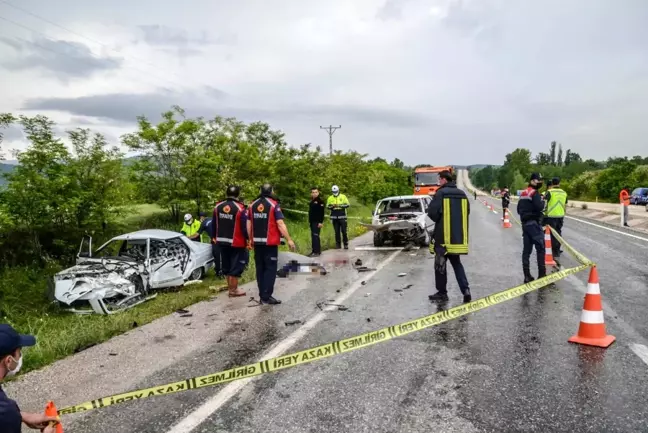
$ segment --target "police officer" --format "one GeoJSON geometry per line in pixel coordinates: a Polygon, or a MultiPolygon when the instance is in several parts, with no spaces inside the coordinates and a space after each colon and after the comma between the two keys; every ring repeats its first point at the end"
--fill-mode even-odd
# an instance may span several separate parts
{"type": "MultiPolygon", "coordinates": [[[[207,236],[211,244],[212,250],[212,254],[214,261],[214,267],[215,273],[217,277],[222,277],[223,275],[220,251],[219,247],[214,240],[215,236],[214,234],[213,215],[206,219],[201,211],[201,225],[198,232],[202,239],[203,234],[207,236]]],[[[215,205],[219,203],[217,201],[215,205]]]]}
{"type": "Polygon", "coordinates": [[[332,190],[333,195],[328,197],[327,202],[327,206],[331,211],[331,218],[335,232],[336,248],[341,249],[341,236],[344,245],[344,249],[348,249],[347,220],[347,208],[349,208],[350,204],[346,196],[340,193],[340,189],[337,185],[333,185],[332,190]]]}
{"type": "MultiPolygon", "coordinates": [[[[4,391],[0,387],[0,432],[5,433],[21,433],[22,423],[33,429],[39,429],[45,433],[54,433],[57,428],[49,423],[57,424],[59,417],[52,417],[37,413],[29,413],[21,411],[15,401],[8,398],[4,391]]],[[[35,337],[28,335],[21,335],[14,328],[7,324],[0,324],[0,382],[6,378],[16,375],[20,370],[22,366],[24,356],[23,349],[35,345],[36,341],[35,337]]]]}
{"type": "Polygon", "coordinates": [[[249,205],[248,212],[248,219],[247,223],[248,235],[255,252],[256,277],[261,303],[273,305],[280,304],[281,300],[274,299],[273,294],[278,265],[278,247],[281,242],[281,235],[285,238],[291,250],[295,251],[295,245],[290,236],[284,221],[284,217],[278,202],[273,197],[273,187],[267,183],[260,187],[260,196],[249,205]]]}
{"type": "Polygon", "coordinates": [[[503,192],[501,198],[502,202],[503,214],[502,219],[503,221],[506,215],[506,211],[509,207],[510,203],[510,195],[508,187],[504,187],[503,192]]]}
{"type": "Polygon", "coordinates": [[[471,294],[467,277],[459,256],[468,254],[468,218],[470,211],[469,201],[464,191],[457,187],[450,172],[445,170],[439,173],[439,187],[427,211],[428,215],[435,223],[433,237],[433,252],[435,256],[435,282],[437,293],[428,297],[433,301],[447,301],[447,261],[450,261],[465,302],[471,302],[471,294]]]}
{"type": "Polygon", "coordinates": [[[184,223],[182,227],[181,232],[190,239],[196,242],[200,242],[200,234],[198,233],[201,225],[200,221],[194,219],[191,214],[184,214],[184,223]]]}
{"type": "Polygon", "coordinates": [[[311,237],[312,251],[309,257],[318,257],[321,253],[321,247],[320,234],[324,219],[325,213],[324,203],[320,196],[319,190],[316,186],[311,189],[311,200],[309,208],[309,222],[311,233],[311,237]]]}
{"type": "Polygon", "coordinates": [[[541,194],[538,190],[542,187],[542,175],[538,173],[532,173],[528,186],[522,193],[518,202],[517,211],[520,216],[522,226],[523,244],[522,264],[524,276],[524,282],[527,283],[534,280],[530,272],[530,256],[533,246],[536,250],[538,270],[538,279],[546,276],[544,236],[544,231],[542,227],[541,222],[543,215],[544,203],[541,194]]]}
{"type": "Polygon", "coordinates": [[[226,199],[215,206],[213,218],[214,222],[214,242],[219,248],[222,261],[223,272],[227,279],[229,297],[236,297],[245,296],[245,292],[238,288],[238,282],[249,261],[249,254],[247,248],[248,239],[247,226],[248,215],[245,205],[239,201],[240,187],[231,185],[226,190],[226,199]]]}
{"type": "MultiPolygon", "coordinates": [[[[551,181],[551,187],[545,194],[545,203],[546,201],[543,223],[544,225],[548,225],[554,229],[558,234],[562,236],[562,228],[566,209],[567,199],[567,194],[560,186],[560,180],[558,177],[554,177],[551,181]]],[[[561,254],[560,244],[551,232],[552,252],[554,259],[559,259],[561,254]]]]}

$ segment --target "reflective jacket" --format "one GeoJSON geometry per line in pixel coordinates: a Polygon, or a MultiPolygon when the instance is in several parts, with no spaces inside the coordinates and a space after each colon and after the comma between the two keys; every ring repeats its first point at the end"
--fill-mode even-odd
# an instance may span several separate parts
{"type": "Polygon", "coordinates": [[[272,198],[261,196],[251,203],[248,209],[248,217],[252,223],[252,240],[254,245],[278,246],[281,242],[281,235],[276,221],[283,218],[278,202],[272,198]]]}
{"type": "Polygon", "coordinates": [[[562,218],[565,216],[565,212],[567,200],[567,193],[559,187],[554,187],[546,193],[545,198],[547,202],[546,209],[544,213],[546,217],[551,218],[562,218]]]}
{"type": "Polygon", "coordinates": [[[346,209],[350,206],[350,204],[346,196],[340,193],[337,197],[333,195],[329,196],[326,203],[327,207],[331,210],[331,219],[347,219],[346,209]]]}
{"type": "MultiPolygon", "coordinates": [[[[201,222],[198,220],[194,219],[191,225],[189,225],[185,222],[182,227],[181,232],[185,234],[188,237],[198,233],[199,230],[201,226],[201,222]]],[[[200,242],[200,238],[199,237],[191,240],[193,240],[199,242],[200,242]]]]}
{"type": "Polygon", "coordinates": [[[455,183],[446,183],[437,190],[428,209],[428,216],[435,222],[434,233],[433,233],[435,245],[443,247],[448,255],[463,255],[468,254],[469,246],[469,229],[468,218],[470,211],[470,205],[465,192],[456,187],[455,183]]]}
{"type": "Polygon", "coordinates": [[[247,230],[246,226],[247,220],[246,208],[244,204],[234,199],[230,199],[220,202],[215,206],[213,218],[214,224],[214,233],[215,243],[219,245],[225,245],[237,248],[245,247],[247,242],[247,230]]]}

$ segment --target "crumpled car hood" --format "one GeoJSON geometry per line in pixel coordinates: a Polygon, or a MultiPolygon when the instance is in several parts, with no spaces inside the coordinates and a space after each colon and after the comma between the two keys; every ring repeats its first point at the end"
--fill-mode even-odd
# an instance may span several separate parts
{"type": "Polygon", "coordinates": [[[398,214],[389,215],[391,218],[380,217],[380,222],[372,222],[371,224],[361,223],[360,224],[370,230],[377,232],[400,230],[409,230],[417,228],[425,228],[425,213],[416,214],[408,213],[401,216],[400,218],[398,214]]]}
{"type": "Polygon", "coordinates": [[[103,264],[99,262],[88,262],[71,267],[55,275],[55,297],[60,301],[69,305],[78,300],[101,299],[110,298],[119,294],[129,296],[135,294],[135,284],[127,278],[140,272],[140,267],[134,263],[118,261],[104,260],[103,264]]]}

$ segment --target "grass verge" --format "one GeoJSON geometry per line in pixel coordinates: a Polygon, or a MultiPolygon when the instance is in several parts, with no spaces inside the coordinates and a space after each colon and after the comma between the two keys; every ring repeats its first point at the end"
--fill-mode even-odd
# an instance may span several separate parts
{"type": "MultiPolygon", "coordinates": [[[[173,292],[160,291],[156,299],[111,316],[67,314],[46,298],[47,282],[61,267],[53,264],[46,269],[24,268],[9,268],[0,273],[0,316],[3,323],[9,323],[22,333],[28,333],[37,336],[37,345],[26,350],[23,372],[37,369],[77,352],[97,344],[180,309],[218,295],[217,289],[225,285],[224,279],[217,279],[211,271],[201,284],[190,285],[173,292]]],[[[294,214],[286,212],[287,224],[290,233],[295,242],[298,254],[307,254],[311,252],[310,231],[306,215],[294,214]]],[[[151,206],[141,206],[140,219],[133,217],[127,221],[133,229],[146,228],[147,224],[142,222],[142,218],[155,221],[154,215],[163,211],[151,206]]],[[[335,246],[334,233],[330,220],[325,222],[321,235],[322,249],[326,250],[335,246]]],[[[349,215],[370,219],[372,209],[352,202],[349,215]]],[[[357,237],[365,232],[358,220],[350,219],[348,229],[349,238],[357,237]]],[[[255,271],[253,257],[242,278],[244,283],[254,279],[255,271]]],[[[280,250],[287,250],[287,246],[282,246],[280,250]]],[[[259,296],[256,292],[250,296],[259,296]]]]}

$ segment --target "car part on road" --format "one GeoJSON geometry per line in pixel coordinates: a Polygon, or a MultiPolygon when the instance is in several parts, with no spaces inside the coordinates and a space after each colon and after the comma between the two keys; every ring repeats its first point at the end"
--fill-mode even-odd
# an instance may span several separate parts
{"type": "MultiPolygon", "coordinates": [[[[473,301],[406,322],[314,347],[298,352],[286,354],[203,376],[187,378],[176,382],[100,398],[58,410],[59,415],[64,415],[78,413],[131,401],[137,401],[150,397],[164,395],[196,389],[248,378],[308,363],[370,346],[425,329],[507,301],[544,287],[549,283],[555,282],[588,268],[587,264],[563,270],[523,285],[501,291],[473,301]]],[[[349,310],[344,307],[338,306],[339,311],[349,310]]]]}

